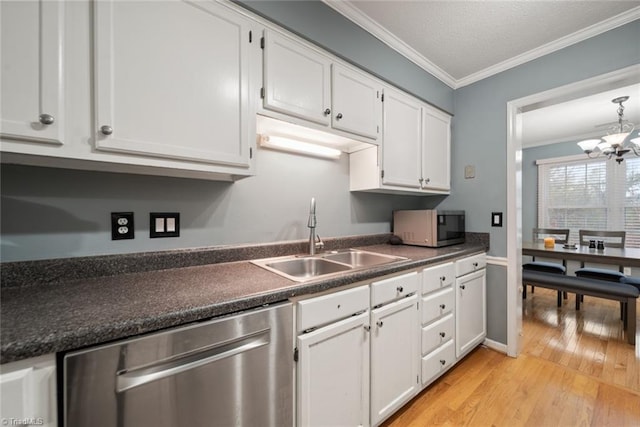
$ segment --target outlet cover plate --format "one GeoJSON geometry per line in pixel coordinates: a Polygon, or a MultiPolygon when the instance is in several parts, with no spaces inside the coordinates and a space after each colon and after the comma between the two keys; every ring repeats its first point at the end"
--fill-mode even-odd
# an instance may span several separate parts
{"type": "Polygon", "coordinates": [[[134,239],[134,212],[111,212],[111,234],[112,240],[134,239]]]}

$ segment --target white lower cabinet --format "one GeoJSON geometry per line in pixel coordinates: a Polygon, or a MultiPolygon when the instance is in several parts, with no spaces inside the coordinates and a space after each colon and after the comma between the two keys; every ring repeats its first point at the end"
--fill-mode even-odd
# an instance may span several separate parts
{"type": "Polygon", "coordinates": [[[472,349],[482,342],[486,336],[486,257],[484,253],[476,256],[466,258],[456,262],[456,290],[455,294],[456,304],[456,356],[459,360],[472,349]]]}
{"type": "Polygon", "coordinates": [[[356,288],[298,302],[298,317],[297,412],[298,426],[369,426],[369,362],[370,346],[369,317],[369,286],[363,286],[356,288]]]}
{"type": "Polygon", "coordinates": [[[56,367],[55,354],[0,365],[0,396],[2,396],[0,410],[0,419],[4,425],[35,425],[53,427],[57,426],[56,387],[56,367]]]}
{"type": "Polygon", "coordinates": [[[377,425],[393,413],[416,394],[419,388],[418,353],[418,338],[417,333],[418,317],[417,296],[413,295],[372,311],[371,380],[371,388],[372,424],[377,425]]]}
{"type": "Polygon", "coordinates": [[[449,262],[424,269],[421,274],[422,278],[421,354],[421,371],[422,385],[427,386],[448,369],[455,361],[455,297],[453,287],[455,279],[455,270],[453,262],[449,262]]]}

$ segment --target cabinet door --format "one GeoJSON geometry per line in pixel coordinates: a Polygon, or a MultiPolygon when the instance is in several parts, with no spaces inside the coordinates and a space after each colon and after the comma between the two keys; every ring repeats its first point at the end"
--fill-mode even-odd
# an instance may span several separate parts
{"type": "Polygon", "coordinates": [[[371,384],[371,421],[373,426],[386,418],[414,396],[419,387],[419,362],[420,358],[419,337],[419,325],[417,297],[414,295],[372,311],[371,384]]]}
{"type": "Polygon", "coordinates": [[[369,311],[344,320],[310,333],[299,336],[298,341],[299,356],[298,365],[298,426],[369,426],[369,359],[370,333],[367,329],[369,324],[369,311]]]}
{"type": "Polygon", "coordinates": [[[381,100],[382,87],[373,80],[361,74],[333,63],[332,68],[332,124],[333,128],[360,135],[376,140],[378,138],[382,113],[381,100]]]}
{"type": "Polygon", "coordinates": [[[427,189],[450,190],[450,116],[436,110],[427,106],[423,106],[423,135],[422,158],[422,188],[427,189]]]}
{"type": "Polygon", "coordinates": [[[385,87],[383,107],[383,159],[382,163],[383,169],[382,184],[415,188],[420,188],[421,164],[421,106],[415,99],[394,90],[385,87]]]}
{"type": "Polygon", "coordinates": [[[325,125],[329,125],[331,112],[330,91],[330,62],[327,57],[288,38],[267,30],[265,34],[264,67],[264,107],[273,110],[325,125]]]}
{"type": "Polygon", "coordinates": [[[64,1],[0,1],[0,19],[1,61],[0,83],[2,90],[0,109],[0,135],[4,137],[22,139],[39,142],[62,144],[63,138],[64,111],[63,106],[63,27],[64,1]]]}
{"type": "Polygon", "coordinates": [[[486,277],[485,270],[483,269],[456,279],[456,357],[461,357],[471,349],[482,342],[486,335],[486,277]]]}
{"type": "Polygon", "coordinates": [[[130,1],[95,1],[95,63],[96,145],[98,149],[249,168],[250,127],[249,100],[249,22],[225,7],[212,2],[190,2],[178,1],[156,2],[130,1]]]}

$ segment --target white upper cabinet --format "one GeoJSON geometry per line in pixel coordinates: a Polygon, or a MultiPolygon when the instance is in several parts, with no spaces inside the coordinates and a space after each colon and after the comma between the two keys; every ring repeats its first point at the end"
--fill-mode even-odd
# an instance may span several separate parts
{"type": "Polygon", "coordinates": [[[0,18],[1,62],[0,82],[2,90],[0,109],[0,135],[5,138],[24,140],[46,143],[62,144],[64,140],[63,62],[64,1],[1,1],[0,6],[0,18]]]}
{"type": "Polygon", "coordinates": [[[275,31],[269,30],[264,33],[263,76],[263,109],[260,113],[267,116],[324,131],[341,137],[354,138],[358,141],[374,143],[379,139],[381,124],[381,103],[382,85],[369,75],[341,64],[319,50],[275,31]]]}
{"type": "Polygon", "coordinates": [[[422,121],[423,125],[422,162],[421,184],[423,189],[450,190],[450,129],[451,117],[448,115],[428,106],[423,106],[423,117],[422,121]]]}
{"type": "Polygon", "coordinates": [[[213,2],[141,2],[95,1],[95,71],[96,147],[100,150],[112,151],[243,167],[249,168],[249,133],[247,123],[251,120],[249,102],[249,25],[247,20],[213,2]]]}
{"type": "Polygon", "coordinates": [[[321,124],[329,126],[331,120],[330,80],[331,64],[329,58],[286,37],[271,31],[265,31],[264,47],[264,107],[270,109],[321,124]]]}
{"type": "Polygon", "coordinates": [[[383,158],[382,162],[383,168],[382,183],[386,185],[394,185],[412,188],[420,188],[421,163],[420,158],[421,151],[422,119],[421,105],[412,98],[401,92],[387,88],[384,93],[383,120],[383,146],[382,150],[383,158]]]}
{"type": "Polygon", "coordinates": [[[373,147],[350,154],[350,191],[366,191],[386,193],[415,194],[449,194],[450,186],[450,116],[401,91],[385,86],[383,102],[383,135],[381,148],[373,147]]]}
{"type": "Polygon", "coordinates": [[[332,124],[333,128],[360,135],[376,140],[380,132],[381,100],[382,86],[372,79],[363,74],[334,63],[332,67],[332,124]]]}

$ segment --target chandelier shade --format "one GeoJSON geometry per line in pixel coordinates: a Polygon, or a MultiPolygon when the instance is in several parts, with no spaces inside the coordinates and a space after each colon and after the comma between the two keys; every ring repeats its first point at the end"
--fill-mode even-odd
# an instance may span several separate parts
{"type": "Polygon", "coordinates": [[[629,96],[622,96],[612,100],[612,102],[619,105],[617,111],[618,117],[618,121],[608,129],[607,134],[598,139],[589,139],[578,142],[577,144],[588,157],[593,158],[601,156],[605,156],[610,159],[615,159],[619,164],[623,161],[626,154],[632,153],[636,156],[640,156],[640,137],[631,139],[627,142],[635,127],[630,121],[624,119],[624,108],[623,103],[629,99],[629,96]]]}

